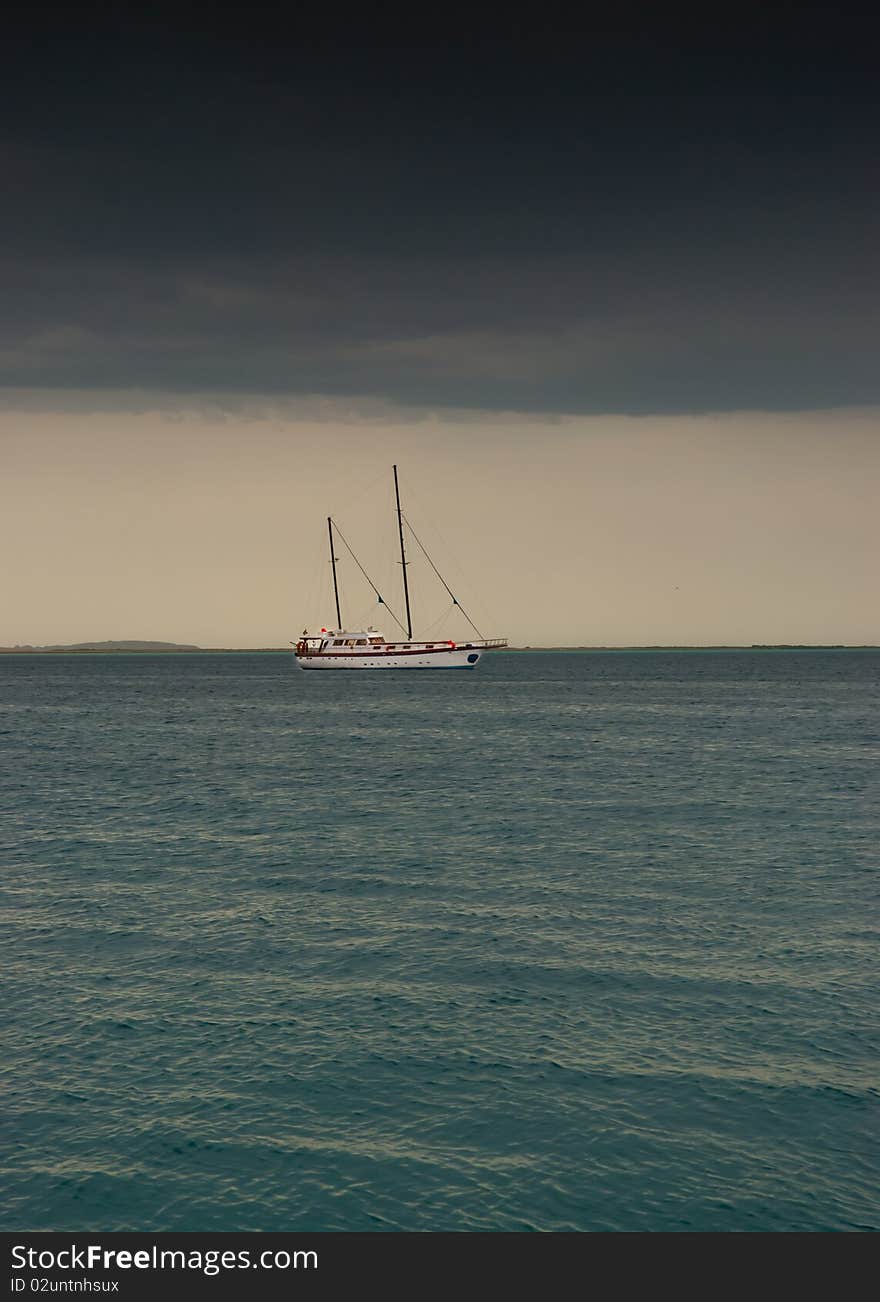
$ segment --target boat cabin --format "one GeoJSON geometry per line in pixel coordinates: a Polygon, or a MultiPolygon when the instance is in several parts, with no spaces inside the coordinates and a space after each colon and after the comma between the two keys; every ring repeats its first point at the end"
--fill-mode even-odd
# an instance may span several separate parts
{"type": "Polygon", "coordinates": [[[410,651],[445,651],[456,648],[455,641],[444,639],[422,642],[407,640],[389,642],[378,629],[370,627],[362,631],[321,629],[319,634],[311,635],[305,629],[295,647],[297,656],[334,655],[348,656],[359,655],[375,655],[379,653],[392,653],[403,650],[410,651]]]}
{"type": "Polygon", "coordinates": [[[305,629],[296,648],[297,654],[343,653],[385,646],[387,641],[379,631],[371,627],[360,631],[322,629],[319,634],[309,635],[305,629]]]}

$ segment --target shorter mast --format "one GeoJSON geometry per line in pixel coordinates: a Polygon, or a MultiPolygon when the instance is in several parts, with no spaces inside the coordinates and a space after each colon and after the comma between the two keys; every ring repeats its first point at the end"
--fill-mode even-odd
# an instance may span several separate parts
{"type": "Polygon", "coordinates": [[[327,517],[330,549],[330,556],[332,568],[334,592],[337,620],[337,629],[341,630],[342,626],[337,579],[336,560],[334,549],[332,517],[327,517]]]}
{"type": "Polygon", "coordinates": [[[407,576],[406,568],[407,564],[405,553],[403,523],[399,494],[397,466],[393,465],[393,469],[398,520],[404,593],[406,609],[408,640],[412,640],[412,625],[407,576]]]}

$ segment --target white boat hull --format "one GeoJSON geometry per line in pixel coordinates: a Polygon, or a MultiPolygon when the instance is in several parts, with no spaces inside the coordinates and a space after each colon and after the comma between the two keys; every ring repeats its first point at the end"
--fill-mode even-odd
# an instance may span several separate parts
{"type": "Polygon", "coordinates": [[[304,670],[343,670],[350,669],[373,670],[406,669],[474,669],[482,658],[483,651],[478,648],[459,647],[429,650],[416,650],[396,653],[392,650],[361,655],[322,652],[295,656],[298,663],[304,670]]]}

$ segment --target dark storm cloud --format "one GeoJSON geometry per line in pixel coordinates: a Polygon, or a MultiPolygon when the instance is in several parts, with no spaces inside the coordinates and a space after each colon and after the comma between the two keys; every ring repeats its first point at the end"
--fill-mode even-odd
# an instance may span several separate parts
{"type": "Polygon", "coordinates": [[[643,260],[616,266],[571,257],[519,259],[514,268],[503,259],[407,261],[311,257],[299,263],[192,263],[187,269],[99,261],[32,263],[5,273],[16,326],[0,335],[0,374],[7,386],[101,388],[146,386],[164,390],[365,395],[425,405],[572,411],[641,411],[800,407],[872,402],[875,395],[870,303],[859,283],[827,286],[803,269],[779,273],[787,288],[781,297],[763,276],[750,280],[747,268],[732,266],[721,276],[714,264],[687,278],[643,260]]]}
{"type": "Polygon", "coordinates": [[[3,121],[3,299],[0,308],[0,381],[4,386],[349,394],[430,405],[558,411],[659,411],[866,404],[880,399],[870,230],[875,183],[867,164],[877,114],[857,42],[830,57],[820,27],[781,51],[773,41],[695,49],[608,31],[570,51],[555,47],[440,52],[306,49],[224,36],[169,39],[148,26],[22,46],[3,121]]]}

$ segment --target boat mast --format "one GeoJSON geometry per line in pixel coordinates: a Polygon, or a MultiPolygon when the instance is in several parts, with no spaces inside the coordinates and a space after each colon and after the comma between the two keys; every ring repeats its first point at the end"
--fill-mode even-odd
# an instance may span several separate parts
{"type": "Polygon", "coordinates": [[[412,625],[406,568],[407,564],[405,553],[403,525],[403,521],[400,503],[397,467],[395,464],[393,468],[397,511],[400,543],[402,570],[407,622],[407,632],[408,640],[412,640],[412,625]]]}
{"type": "Polygon", "coordinates": [[[332,568],[335,601],[337,618],[337,629],[342,629],[336,567],[336,558],[334,552],[332,517],[327,517],[330,549],[330,556],[332,568]]]}

